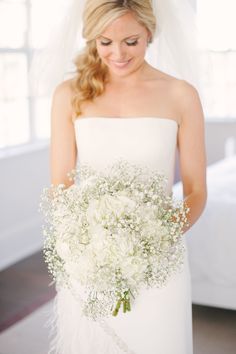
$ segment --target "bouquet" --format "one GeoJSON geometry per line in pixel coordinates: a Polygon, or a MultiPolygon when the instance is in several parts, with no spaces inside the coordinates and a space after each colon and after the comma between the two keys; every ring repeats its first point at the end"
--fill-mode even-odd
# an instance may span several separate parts
{"type": "Polygon", "coordinates": [[[167,180],[165,176],[152,169],[135,165],[125,160],[120,159],[101,171],[96,170],[85,164],[69,173],[69,177],[75,181],[68,189],[62,184],[44,189],[41,198],[40,209],[44,214],[46,223],[43,227],[44,231],[44,256],[50,273],[56,283],[72,289],[74,282],[79,282],[86,290],[86,297],[83,303],[83,313],[94,320],[111,315],[116,316],[121,306],[124,312],[131,311],[131,299],[135,299],[142,287],[160,287],[166,284],[171,275],[181,270],[185,249],[182,240],[182,232],[184,225],[188,224],[187,214],[189,210],[183,201],[178,201],[167,195],[165,188],[167,180]]]}

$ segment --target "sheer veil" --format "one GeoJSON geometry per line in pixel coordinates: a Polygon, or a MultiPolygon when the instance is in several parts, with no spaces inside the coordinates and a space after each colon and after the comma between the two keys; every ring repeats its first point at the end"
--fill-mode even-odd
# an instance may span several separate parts
{"type": "MultiPolygon", "coordinates": [[[[193,6],[189,0],[153,0],[152,3],[157,22],[157,31],[152,43],[148,47],[146,55],[146,60],[154,67],[179,78],[188,81],[199,90],[199,66],[197,40],[197,28],[195,18],[195,11],[193,6]]],[[[32,60],[30,66],[29,80],[30,84],[30,92],[32,96],[42,96],[51,94],[57,84],[66,79],[74,76],[76,71],[73,61],[85,45],[85,41],[82,37],[82,21],[84,4],[86,0],[71,0],[63,1],[61,0],[56,2],[52,15],[51,27],[48,42],[44,47],[33,51],[32,60]]],[[[47,4],[45,4],[45,11],[47,11],[47,4]]]]}

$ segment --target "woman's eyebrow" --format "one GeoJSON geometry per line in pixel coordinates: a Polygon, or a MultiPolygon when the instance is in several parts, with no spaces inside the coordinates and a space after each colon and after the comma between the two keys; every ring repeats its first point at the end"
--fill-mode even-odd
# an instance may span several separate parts
{"type": "MultiPolygon", "coordinates": [[[[137,34],[135,34],[128,37],[124,38],[124,40],[127,39],[138,36],[141,34],[139,33],[137,34]]],[[[105,38],[103,39],[111,40],[111,39],[102,35],[99,37],[105,38]]]]}

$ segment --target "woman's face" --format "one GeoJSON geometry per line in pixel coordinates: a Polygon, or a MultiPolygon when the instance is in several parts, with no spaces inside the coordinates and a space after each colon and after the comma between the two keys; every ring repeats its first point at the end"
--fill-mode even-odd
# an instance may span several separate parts
{"type": "Polygon", "coordinates": [[[96,40],[97,51],[101,59],[108,67],[111,73],[120,76],[124,76],[136,70],[139,66],[143,64],[148,41],[150,36],[146,28],[137,22],[135,18],[131,13],[127,13],[112,22],[96,40]]]}

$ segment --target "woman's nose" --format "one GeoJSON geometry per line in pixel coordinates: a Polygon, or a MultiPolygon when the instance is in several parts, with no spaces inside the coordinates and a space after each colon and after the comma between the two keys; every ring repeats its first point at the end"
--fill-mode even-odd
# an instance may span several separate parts
{"type": "Polygon", "coordinates": [[[114,44],[112,50],[113,50],[113,54],[116,60],[124,58],[125,52],[125,50],[122,44],[114,44]]]}

